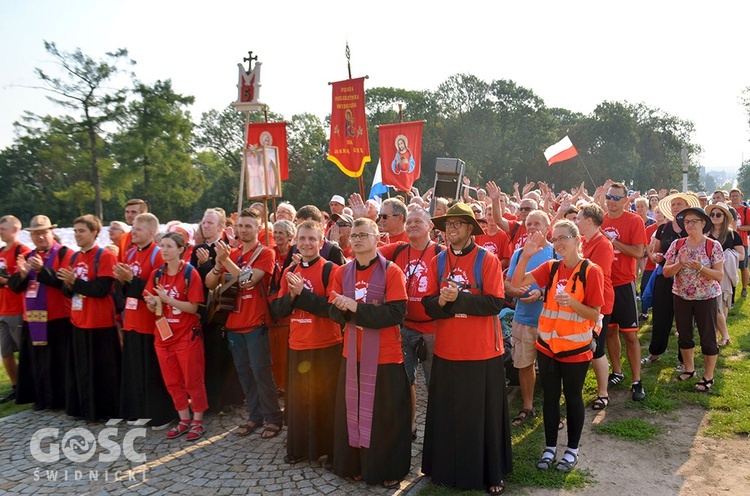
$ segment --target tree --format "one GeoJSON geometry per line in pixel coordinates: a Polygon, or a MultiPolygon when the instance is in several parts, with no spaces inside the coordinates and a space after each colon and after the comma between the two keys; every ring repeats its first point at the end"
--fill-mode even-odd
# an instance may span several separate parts
{"type": "Polygon", "coordinates": [[[48,99],[73,113],[62,119],[68,126],[70,133],[85,136],[85,145],[88,153],[87,160],[94,192],[95,213],[103,219],[102,188],[102,165],[99,161],[106,152],[103,139],[106,135],[107,124],[115,122],[122,113],[127,94],[126,88],[111,89],[107,87],[121,70],[117,65],[122,63],[135,64],[128,56],[128,51],[124,49],[106,53],[106,59],[97,61],[82,52],[79,48],[72,52],[60,51],[54,42],[45,41],[44,45],[47,52],[54,57],[60,66],[62,74],[56,77],[38,67],[35,71],[43,84],[42,88],[52,94],[48,99]]]}

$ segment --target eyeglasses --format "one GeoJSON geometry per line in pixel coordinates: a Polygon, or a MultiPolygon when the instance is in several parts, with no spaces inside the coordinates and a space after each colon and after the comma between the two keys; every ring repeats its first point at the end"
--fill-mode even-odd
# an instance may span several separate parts
{"type": "Polygon", "coordinates": [[[605,194],[605,198],[608,200],[620,201],[622,199],[626,197],[622,196],[616,195],[605,194]]]}
{"type": "Polygon", "coordinates": [[[475,215],[481,215],[482,213],[482,211],[480,210],[472,210],[475,215]]]}
{"type": "Polygon", "coordinates": [[[553,244],[562,241],[574,238],[574,236],[570,235],[562,235],[555,238],[551,238],[551,240],[550,240],[553,244]]]}
{"type": "Polygon", "coordinates": [[[531,207],[519,207],[519,209],[520,211],[529,212],[534,209],[531,207]]]}
{"type": "Polygon", "coordinates": [[[467,223],[459,221],[446,221],[445,224],[446,228],[451,228],[460,229],[462,225],[468,224],[467,223]]]}
{"type": "Polygon", "coordinates": [[[387,220],[388,218],[397,217],[401,214],[381,214],[379,215],[378,216],[377,221],[383,220],[387,220]]]}
{"type": "Polygon", "coordinates": [[[360,240],[365,240],[370,236],[375,236],[375,234],[373,233],[353,233],[349,235],[349,239],[353,241],[360,240]]]}
{"type": "Polygon", "coordinates": [[[725,215],[721,212],[713,212],[708,215],[711,217],[716,218],[720,218],[724,216],[725,215]]]}
{"type": "Polygon", "coordinates": [[[700,223],[705,222],[703,219],[686,219],[682,221],[686,225],[696,225],[700,223]]]}
{"type": "Polygon", "coordinates": [[[339,227],[351,227],[351,225],[345,222],[336,222],[336,225],[339,227]]]}

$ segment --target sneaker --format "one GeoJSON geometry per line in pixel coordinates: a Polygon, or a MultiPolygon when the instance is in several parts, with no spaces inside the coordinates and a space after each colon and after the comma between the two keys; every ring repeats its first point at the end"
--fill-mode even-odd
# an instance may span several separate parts
{"type": "Polygon", "coordinates": [[[620,373],[611,373],[608,377],[608,383],[609,387],[617,386],[618,385],[624,381],[624,375],[620,373]]]}
{"type": "Polygon", "coordinates": [[[162,425],[152,425],[151,427],[152,431],[161,431],[167,428],[171,425],[172,421],[170,421],[162,425]]]}
{"type": "Polygon", "coordinates": [[[633,401],[643,401],[646,397],[646,393],[643,385],[641,381],[632,384],[631,388],[633,401]]]}
{"type": "Polygon", "coordinates": [[[741,297],[746,298],[748,295],[747,289],[745,287],[741,292],[741,297]]]}
{"type": "Polygon", "coordinates": [[[641,359],[641,364],[649,364],[654,363],[660,360],[660,357],[658,357],[648,356],[641,359]]]}
{"type": "Polygon", "coordinates": [[[639,314],[638,320],[640,321],[638,322],[644,322],[648,320],[649,316],[648,314],[639,314]]]}
{"type": "Polygon", "coordinates": [[[675,371],[679,373],[683,373],[685,372],[685,368],[683,364],[677,364],[679,365],[675,367],[675,371]]]}
{"type": "Polygon", "coordinates": [[[9,393],[1,398],[0,399],[0,404],[2,404],[11,402],[15,401],[16,397],[16,390],[14,385],[9,393]]]}

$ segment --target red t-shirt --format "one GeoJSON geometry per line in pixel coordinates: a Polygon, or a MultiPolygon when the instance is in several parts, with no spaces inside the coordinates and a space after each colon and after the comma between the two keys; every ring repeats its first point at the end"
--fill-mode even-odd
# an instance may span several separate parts
{"type": "MultiPolygon", "coordinates": [[[[142,250],[135,246],[130,249],[126,255],[124,264],[125,263],[133,269],[134,277],[137,277],[147,282],[151,279],[151,275],[156,268],[161,267],[164,263],[161,253],[155,243],[151,243],[142,250]],[[151,260],[154,249],[156,252],[153,256],[154,261],[152,266],[151,260]]],[[[129,297],[126,301],[126,305],[123,315],[123,330],[134,331],[145,334],[153,334],[154,330],[155,314],[148,309],[144,301],[129,297]]]]}
{"type": "MultiPolygon", "coordinates": [[[[85,329],[103,328],[115,326],[115,312],[114,301],[108,292],[104,298],[94,298],[78,294],[74,294],[71,300],[71,323],[78,328],[85,329]]],[[[71,257],[71,269],[77,278],[87,282],[91,282],[100,277],[110,277],[114,279],[113,267],[117,262],[116,256],[109,250],[95,246],[87,252],[78,251],[74,263],[71,257]],[[98,251],[101,250],[97,271],[95,261],[98,251]]]]}
{"type": "MultiPolygon", "coordinates": [[[[434,353],[442,358],[450,360],[485,360],[502,355],[504,351],[500,325],[497,317],[456,314],[453,318],[437,320],[437,326],[434,353]],[[499,343],[499,349],[495,348],[499,343]]],[[[474,263],[478,249],[474,248],[468,254],[458,257],[448,251],[444,274],[437,275],[437,257],[434,257],[430,265],[427,295],[437,295],[440,289],[448,285],[446,281],[438,280],[440,276],[469,285],[477,284],[474,277],[474,263]]],[[[488,252],[483,261],[482,272],[483,294],[502,299],[504,294],[502,268],[498,258],[488,252]]],[[[474,295],[480,295],[478,288],[462,289],[474,295]]]]}
{"type": "MultiPolygon", "coordinates": [[[[598,265],[593,264],[586,274],[586,279],[584,299],[582,303],[588,306],[595,307],[604,305],[604,288],[603,283],[604,277],[601,269],[598,265]]],[[[548,261],[530,272],[540,287],[545,288],[550,282],[550,274],[552,265],[554,261],[548,261]]],[[[558,279],[557,284],[558,288],[564,287],[568,281],[574,274],[576,267],[568,269],[562,261],[558,266],[557,275],[558,279]]],[[[589,351],[576,355],[554,359],[562,362],[572,363],[590,361],[593,357],[593,351],[589,351]]],[[[554,354],[537,343],[535,346],[538,351],[550,357],[554,354]]],[[[547,298],[553,298],[557,288],[550,288],[547,298]]]]}
{"type": "Polygon", "coordinates": [[[583,247],[583,256],[598,265],[602,271],[604,278],[604,302],[601,309],[602,315],[608,315],[612,313],[614,302],[614,291],[611,276],[614,253],[613,246],[601,232],[597,232],[591,241],[584,240],[583,247]]]}
{"type": "Polygon", "coordinates": [[[266,243],[266,228],[261,227],[259,232],[258,239],[262,244],[268,247],[274,247],[275,245],[274,236],[272,230],[268,230],[268,243],[266,243]]]}
{"type": "MultiPolygon", "coordinates": [[[[397,363],[403,363],[403,354],[401,340],[400,327],[396,325],[380,329],[380,336],[378,364],[397,363]]],[[[390,263],[386,272],[386,279],[385,302],[407,301],[403,272],[395,263],[390,263]]],[[[355,294],[357,302],[364,303],[371,274],[377,262],[364,270],[356,270],[355,294]]],[[[342,281],[345,266],[338,266],[332,276],[329,289],[329,302],[334,299],[332,292],[344,295],[342,281]]],[[[357,352],[359,361],[361,354],[362,335],[361,328],[357,326],[357,352]]],[[[344,336],[343,356],[347,358],[347,345],[350,333],[346,332],[344,336]]],[[[357,263],[353,261],[349,263],[357,263]]]]}
{"type": "MultiPolygon", "coordinates": [[[[405,325],[416,331],[427,334],[432,334],[436,332],[437,323],[427,315],[421,301],[423,297],[427,295],[428,277],[429,268],[431,261],[436,255],[436,243],[430,242],[425,250],[419,250],[413,249],[405,243],[393,243],[382,247],[378,249],[385,258],[394,262],[401,268],[405,275],[405,283],[408,296],[406,320],[405,325]],[[394,261],[394,254],[397,247],[407,245],[399,253],[394,261]]],[[[445,247],[440,247],[438,251],[442,251],[445,247]]]]}
{"type": "Polygon", "coordinates": [[[492,235],[487,234],[475,236],[475,243],[479,246],[481,246],[498,257],[499,260],[510,259],[513,253],[510,246],[510,238],[501,228],[498,232],[492,235]]]}
{"type": "Polygon", "coordinates": [[[510,238],[511,254],[520,248],[523,248],[527,237],[527,230],[525,224],[517,220],[513,221],[509,220],[508,223],[508,228],[509,228],[507,233],[510,238]]]}
{"type": "Polygon", "coordinates": [[[748,207],[741,205],[737,207],[733,206],[737,212],[738,216],[737,224],[738,230],[742,239],[743,244],[746,248],[748,245],[748,231],[740,230],[739,227],[748,225],[750,223],[750,219],[748,219],[748,207]]]}
{"type": "MultiPolygon", "coordinates": [[[[326,348],[342,342],[343,338],[339,324],[328,318],[319,317],[301,309],[295,308],[290,316],[289,349],[304,350],[326,348]]],[[[304,267],[302,263],[286,269],[281,279],[281,287],[277,297],[282,297],[289,293],[288,285],[286,276],[290,269],[302,278],[304,287],[320,297],[328,294],[327,289],[323,284],[323,268],[327,260],[319,258],[310,266],[304,267]]],[[[331,274],[335,268],[335,265],[331,269],[331,274]]],[[[329,286],[331,281],[329,276],[329,286]]]]}
{"type": "MultiPolygon", "coordinates": [[[[644,245],[648,242],[643,221],[637,214],[625,211],[620,217],[613,219],[606,213],[601,228],[608,237],[616,239],[626,245],[644,245]]],[[[614,259],[612,267],[612,282],[614,287],[628,284],[636,280],[636,259],[626,255],[614,248],[614,259]]]]}
{"type": "MultiPolygon", "coordinates": [[[[197,270],[191,270],[189,283],[186,289],[186,282],[185,269],[187,264],[182,260],[177,274],[169,275],[166,266],[160,277],[159,285],[163,286],[169,296],[177,300],[201,304],[204,300],[203,284],[197,270]]],[[[154,344],[167,346],[182,339],[196,327],[200,326],[200,318],[198,314],[186,313],[165,303],[162,307],[164,316],[167,320],[174,336],[164,341],[157,334],[154,344]]],[[[150,277],[144,291],[155,294],[154,271],[150,277]]]]}
{"type": "Polygon", "coordinates": [[[406,242],[408,243],[409,241],[406,231],[402,231],[404,232],[394,235],[390,235],[389,233],[388,239],[389,243],[406,242]]]}
{"type": "Polygon", "coordinates": [[[117,257],[117,262],[125,263],[126,255],[130,248],[133,246],[132,241],[132,233],[133,232],[129,231],[122,234],[119,243],[119,251],[117,257]]]}
{"type": "MultiPolygon", "coordinates": [[[[22,315],[24,312],[24,295],[15,293],[6,285],[0,287],[0,316],[7,316],[22,315]]],[[[17,255],[27,256],[31,251],[28,247],[17,242],[11,246],[7,246],[0,251],[0,269],[5,269],[10,277],[18,272],[17,260],[16,259],[17,255]]]]}
{"type": "MultiPolygon", "coordinates": [[[[250,267],[264,272],[265,274],[261,281],[251,288],[242,288],[240,293],[239,308],[229,314],[226,324],[226,329],[239,333],[249,332],[269,321],[268,315],[267,292],[260,287],[268,288],[274,267],[275,259],[275,251],[264,247],[250,267]]],[[[234,248],[230,254],[230,258],[240,269],[244,269],[256,250],[263,246],[259,243],[256,247],[243,255],[241,248],[234,248]]]]}
{"type": "MultiPolygon", "coordinates": [[[[47,310],[48,321],[70,317],[71,300],[63,295],[62,290],[50,286],[46,286],[47,310]]],[[[66,249],[65,254],[60,258],[59,251],[55,254],[55,258],[52,262],[51,268],[56,271],[61,267],[68,267],[73,254],[72,250],[66,249]]],[[[45,263],[46,263],[51,252],[49,249],[47,252],[40,255],[45,263]]],[[[26,300],[25,295],[29,294],[28,285],[24,296],[24,320],[26,320],[26,300]]],[[[36,251],[30,251],[26,256],[27,260],[31,256],[36,254],[36,251]]]]}
{"type": "MultiPolygon", "coordinates": [[[[646,232],[647,240],[647,245],[651,243],[654,234],[657,229],[660,226],[655,223],[645,228],[646,232]]],[[[650,257],[646,257],[646,262],[644,267],[644,271],[652,271],[656,269],[656,265],[650,257]]]]}

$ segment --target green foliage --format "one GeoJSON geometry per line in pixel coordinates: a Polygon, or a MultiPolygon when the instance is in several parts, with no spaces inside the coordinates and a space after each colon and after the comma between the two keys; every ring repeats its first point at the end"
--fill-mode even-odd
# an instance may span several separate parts
{"type": "Polygon", "coordinates": [[[634,441],[645,441],[650,440],[661,434],[661,428],[648,422],[648,421],[638,418],[629,418],[627,419],[617,420],[593,426],[593,431],[598,434],[607,434],[627,440],[634,441]]]}

